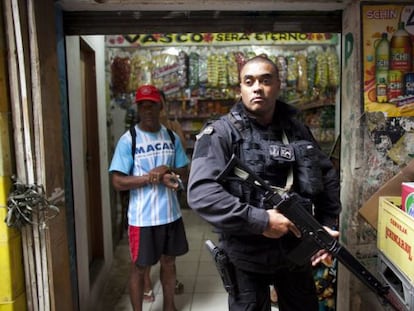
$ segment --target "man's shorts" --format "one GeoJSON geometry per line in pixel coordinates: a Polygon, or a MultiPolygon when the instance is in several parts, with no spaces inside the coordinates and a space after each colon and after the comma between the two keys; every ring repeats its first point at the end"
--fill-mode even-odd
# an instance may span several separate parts
{"type": "Polygon", "coordinates": [[[182,218],[181,218],[171,223],[157,226],[143,227],[129,226],[128,230],[129,236],[129,243],[131,259],[136,265],[145,266],[150,266],[156,264],[162,255],[173,256],[178,256],[183,255],[188,252],[188,244],[185,232],[184,224],[182,218]]]}

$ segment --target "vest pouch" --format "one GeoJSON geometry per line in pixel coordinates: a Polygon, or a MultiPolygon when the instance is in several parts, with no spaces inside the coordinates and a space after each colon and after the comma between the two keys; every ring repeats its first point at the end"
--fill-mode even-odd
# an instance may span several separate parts
{"type": "Polygon", "coordinates": [[[280,168],[286,167],[290,167],[290,166],[295,160],[295,155],[294,148],[290,144],[286,145],[280,142],[270,144],[268,147],[269,149],[269,156],[267,159],[264,172],[271,172],[275,170],[278,172],[280,168]]]}
{"type": "Polygon", "coordinates": [[[309,141],[302,141],[293,142],[290,144],[294,147],[295,157],[296,161],[294,165],[294,171],[297,183],[298,183],[300,192],[301,194],[313,196],[323,190],[322,173],[319,163],[318,149],[313,143],[309,141]]]}

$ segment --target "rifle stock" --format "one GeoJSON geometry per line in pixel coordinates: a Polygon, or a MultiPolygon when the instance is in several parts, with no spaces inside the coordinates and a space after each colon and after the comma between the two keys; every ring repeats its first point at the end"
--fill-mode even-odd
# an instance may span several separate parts
{"type": "Polygon", "coordinates": [[[263,192],[264,200],[289,219],[301,232],[301,242],[298,247],[290,252],[289,257],[298,264],[303,263],[303,258],[307,260],[320,249],[324,249],[329,252],[363,283],[370,289],[388,303],[396,310],[400,311],[404,311],[408,310],[407,306],[391,291],[388,285],[384,285],[359,262],[351,253],[326,231],[320,223],[303,206],[303,199],[297,193],[285,193],[281,195],[275,191],[268,183],[261,178],[245,165],[233,154],[225,168],[216,179],[220,183],[234,179],[238,179],[263,192]],[[302,258],[296,258],[299,253],[302,258]]]}

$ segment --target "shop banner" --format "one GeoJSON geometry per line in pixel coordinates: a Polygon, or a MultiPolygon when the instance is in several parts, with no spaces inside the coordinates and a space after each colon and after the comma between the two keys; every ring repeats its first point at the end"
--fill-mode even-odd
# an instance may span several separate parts
{"type": "Polygon", "coordinates": [[[338,34],[326,33],[280,33],[265,32],[261,33],[190,33],[158,34],[112,35],[106,36],[106,47],[156,47],[197,45],[206,46],[252,45],[281,44],[329,44],[336,45],[338,42],[338,34]]]}
{"type": "Polygon", "coordinates": [[[363,57],[364,106],[366,112],[383,111],[387,117],[414,116],[414,5],[405,5],[401,3],[395,4],[362,4],[363,57]]]}

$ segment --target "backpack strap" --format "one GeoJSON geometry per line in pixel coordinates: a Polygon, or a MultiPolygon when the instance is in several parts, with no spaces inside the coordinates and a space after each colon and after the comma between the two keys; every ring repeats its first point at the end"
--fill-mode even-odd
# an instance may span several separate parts
{"type": "Polygon", "coordinates": [[[173,132],[170,128],[167,128],[168,133],[173,144],[175,145],[175,136],[173,132]]]}
{"type": "Polygon", "coordinates": [[[129,129],[130,134],[132,138],[132,147],[131,145],[132,151],[132,158],[135,159],[136,143],[136,138],[137,134],[136,133],[135,127],[133,124],[129,129]]]}

